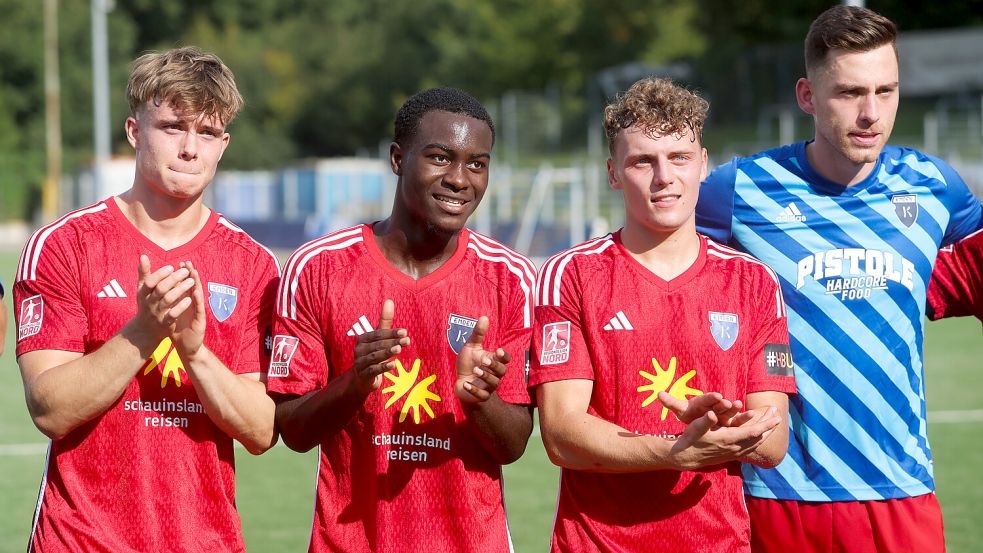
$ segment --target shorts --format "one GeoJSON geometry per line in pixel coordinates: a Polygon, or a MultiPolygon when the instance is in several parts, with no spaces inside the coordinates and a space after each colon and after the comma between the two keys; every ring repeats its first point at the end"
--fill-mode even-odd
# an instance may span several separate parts
{"type": "Polygon", "coordinates": [[[751,552],[756,553],[851,553],[896,552],[941,553],[945,551],[944,533],[941,509],[934,492],[922,496],[883,500],[828,502],[812,502],[745,497],[751,524],[751,552]]]}

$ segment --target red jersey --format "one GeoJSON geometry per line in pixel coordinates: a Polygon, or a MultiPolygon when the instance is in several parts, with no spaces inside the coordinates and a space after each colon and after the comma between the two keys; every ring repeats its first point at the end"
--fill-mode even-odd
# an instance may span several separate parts
{"type": "Polygon", "coordinates": [[[973,316],[983,320],[983,243],[983,232],[978,232],[949,247],[940,249],[936,261],[928,289],[927,308],[928,317],[932,320],[950,317],[973,316]]]}
{"type": "MultiPolygon", "coordinates": [[[[661,390],[683,400],[714,390],[731,399],[744,399],[747,393],[766,391],[794,392],[785,309],[776,275],[770,268],[749,256],[700,237],[700,254],[691,267],[671,281],[664,281],[632,258],[620,242],[620,232],[579,245],[550,258],[541,269],[537,288],[530,387],[557,380],[586,379],[594,381],[589,413],[637,434],[674,438],[686,428],[656,397],[661,390]]],[[[743,500],[740,464],[735,462],[694,471],[664,470],[633,474],[606,474],[563,469],[552,546],[553,551],[638,551],[733,552],[749,550],[749,523],[743,500]]]]}
{"type": "Polygon", "coordinates": [[[300,247],[287,263],[277,299],[274,321],[274,348],[267,385],[272,394],[303,394],[323,387],[352,367],[357,336],[376,327],[384,299],[395,301],[394,328],[406,328],[412,343],[396,357],[397,368],[385,374],[381,388],[370,394],[351,422],[340,432],[321,442],[311,552],[413,551],[506,552],[510,547],[502,494],[501,467],[481,445],[454,392],[456,356],[481,315],[489,316],[491,325],[484,343],[485,350],[505,349],[512,357],[497,392],[506,403],[529,404],[523,364],[530,344],[534,267],[528,259],[484,236],[465,229],[460,232],[455,253],[436,271],[415,281],[392,266],[377,247],[371,226],[363,225],[333,233],[300,247]]]}
{"type": "MultiPolygon", "coordinates": [[[[232,439],[211,422],[169,338],[162,341],[115,404],[104,413],[51,443],[31,536],[32,548],[41,551],[169,552],[244,551],[240,522],[234,503],[234,459],[232,439]]],[[[219,214],[212,212],[203,229],[188,243],[166,252],[139,232],[124,216],[113,198],[69,214],[36,232],[26,245],[18,267],[14,289],[18,355],[35,350],[61,350],[84,353],[94,352],[135,315],[139,255],[148,254],[153,270],[190,259],[200,274],[208,304],[205,344],[232,372],[253,374],[266,369],[269,324],[279,268],[272,254],[219,214]]]]}

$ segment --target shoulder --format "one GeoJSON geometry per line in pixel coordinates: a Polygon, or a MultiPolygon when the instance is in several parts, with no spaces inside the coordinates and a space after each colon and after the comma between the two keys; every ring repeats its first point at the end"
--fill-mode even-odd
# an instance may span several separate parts
{"type": "Polygon", "coordinates": [[[536,270],[534,263],[527,257],[491,238],[480,233],[468,230],[466,240],[468,253],[474,256],[477,264],[487,267],[490,271],[508,280],[519,283],[525,289],[531,289],[535,280],[536,270]]]}
{"type": "MultiPolygon", "coordinates": [[[[37,268],[43,258],[55,251],[72,251],[79,250],[82,236],[103,226],[111,220],[105,200],[98,203],[69,213],[35,231],[26,243],[19,262],[16,276],[18,280],[32,280],[36,278],[37,268]]],[[[64,259],[72,256],[60,255],[64,259]]]]}
{"type": "Polygon", "coordinates": [[[360,254],[364,250],[361,246],[366,237],[365,225],[358,225],[330,233],[320,238],[312,240],[302,245],[294,251],[288,259],[283,269],[285,278],[293,276],[294,278],[305,269],[313,265],[334,265],[345,264],[352,256],[360,254]]]}
{"type": "Polygon", "coordinates": [[[909,147],[886,145],[882,151],[881,159],[886,171],[890,174],[906,172],[924,181],[936,181],[945,186],[956,184],[963,184],[963,180],[953,168],[946,162],[939,158],[909,147]]]}
{"type": "Polygon", "coordinates": [[[246,256],[254,260],[257,264],[261,263],[267,265],[271,265],[279,276],[281,269],[279,261],[272,251],[259,242],[252,238],[249,234],[219,213],[216,226],[225,241],[229,242],[239,247],[245,252],[246,256]]]}
{"type": "Polygon", "coordinates": [[[777,274],[769,265],[749,254],[718,243],[707,237],[706,244],[708,262],[720,265],[738,273],[748,280],[763,284],[779,286],[779,282],[777,274]]]}
{"type": "Polygon", "coordinates": [[[613,233],[590,240],[557,253],[546,260],[539,272],[536,301],[537,305],[550,305],[553,300],[558,301],[559,289],[565,278],[569,281],[571,274],[577,273],[581,278],[594,272],[610,266],[613,261],[616,243],[613,233]]]}

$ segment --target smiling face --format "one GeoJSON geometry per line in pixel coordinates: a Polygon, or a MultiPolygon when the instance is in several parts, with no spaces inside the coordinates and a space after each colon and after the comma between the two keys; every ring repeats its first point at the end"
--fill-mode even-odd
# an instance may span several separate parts
{"type": "Polygon", "coordinates": [[[892,131],[899,102],[899,78],[897,57],[893,45],[889,44],[864,52],[853,52],[837,49],[829,51],[825,64],[812,73],[809,79],[800,79],[796,87],[797,98],[801,108],[814,116],[816,131],[815,142],[809,146],[809,158],[815,170],[834,181],[847,185],[863,180],[873,168],[892,131]]]}
{"type": "Polygon", "coordinates": [[[441,111],[431,111],[424,114],[414,135],[403,145],[393,143],[389,154],[393,172],[399,176],[394,211],[407,214],[412,222],[423,224],[428,230],[446,234],[458,232],[462,229],[482,198],[488,183],[488,168],[493,141],[492,131],[486,123],[466,115],[441,111]]]}
{"type": "Polygon", "coordinates": [[[126,121],[127,138],[136,151],[136,170],[135,187],[141,187],[160,195],[182,200],[198,198],[214,177],[218,163],[228,145],[230,138],[217,116],[185,116],[169,102],[163,102],[158,106],[148,101],[135,117],[129,117],[126,121]]]}
{"type": "Polygon", "coordinates": [[[613,141],[612,156],[607,163],[609,183],[612,187],[623,191],[626,214],[626,230],[667,236],[681,230],[695,233],[695,211],[700,185],[707,173],[707,152],[688,129],[681,133],[655,137],[636,126],[631,126],[620,131],[613,141]]]}

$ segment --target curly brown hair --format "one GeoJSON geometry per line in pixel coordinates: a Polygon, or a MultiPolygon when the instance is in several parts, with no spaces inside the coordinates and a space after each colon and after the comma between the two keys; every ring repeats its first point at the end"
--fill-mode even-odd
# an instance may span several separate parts
{"type": "Polygon", "coordinates": [[[606,107],[604,111],[604,126],[608,141],[610,152],[614,153],[614,140],[621,130],[637,125],[648,135],[656,138],[671,135],[680,137],[688,130],[702,146],[702,132],[709,108],[709,103],[698,95],[674,83],[671,79],[648,77],[638,81],[606,107]]]}
{"type": "Polygon", "coordinates": [[[162,52],[148,53],[135,60],[128,82],[126,91],[131,114],[136,117],[147,101],[159,106],[166,101],[183,113],[189,115],[217,116],[224,125],[228,125],[238,113],[244,102],[236,86],[233,73],[216,55],[202,51],[196,47],[189,46],[162,52]]]}

